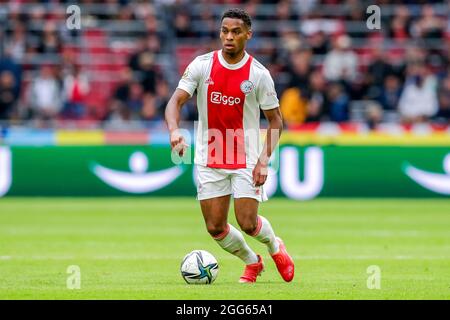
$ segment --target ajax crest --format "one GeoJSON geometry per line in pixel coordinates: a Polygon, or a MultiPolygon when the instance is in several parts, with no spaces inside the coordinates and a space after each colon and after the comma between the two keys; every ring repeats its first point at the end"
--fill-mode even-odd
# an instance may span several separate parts
{"type": "Polygon", "coordinates": [[[248,95],[254,88],[254,84],[249,80],[245,80],[240,84],[240,88],[242,92],[246,95],[248,95]]]}

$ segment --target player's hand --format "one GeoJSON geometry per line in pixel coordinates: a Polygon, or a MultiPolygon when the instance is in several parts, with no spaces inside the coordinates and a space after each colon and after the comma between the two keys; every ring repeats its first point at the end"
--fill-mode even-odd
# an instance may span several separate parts
{"type": "Polygon", "coordinates": [[[266,164],[264,164],[259,161],[258,161],[252,172],[253,178],[253,182],[255,186],[259,186],[263,185],[266,181],[268,174],[268,165],[266,164]]]}
{"type": "Polygon", "coordinates": [[[171,147],[173,152],[176,152],[181,158],[184,154],[184,153],[188,146],[185,141],[185,138],[180,134],[178,130],[174,130],[170,135],[170,141],[171,147]]]}

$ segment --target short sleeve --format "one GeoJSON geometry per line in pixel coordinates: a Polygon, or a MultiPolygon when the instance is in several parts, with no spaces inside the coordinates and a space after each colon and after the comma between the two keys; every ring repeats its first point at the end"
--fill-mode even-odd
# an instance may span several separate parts
{"type": "Polygon", "coordinates": [[[273,80],[268,70],[265,70],[260,79],[257,90],[256,95],[257,93],[257,100],[262,110],[266,110],[273,109],[279,107],[279,100],[278,100],[273,80]]]}
{"type": "Polygon", "coordinates": [[[189,65],[185,70],[181,78],[177,87],[189,93],[190,97],[191,95],[191,98],[197,88],[201,77],[201,66],[200,62],[198,58],[195,58],[189,65]]]}

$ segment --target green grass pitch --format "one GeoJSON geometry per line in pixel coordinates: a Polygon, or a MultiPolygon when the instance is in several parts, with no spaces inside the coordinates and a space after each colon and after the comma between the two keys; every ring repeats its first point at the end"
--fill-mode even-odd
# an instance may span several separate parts
{"type": "MultiPolygon", "coordinates": [[[[283,238],[296,263],[296,275],[292,283],[283,282],[264,246],[246,235],[247,242],[255,251],[262,254],[267,268],[256,284],[247,285],[236,283],[244,267],[239,259],[223,251],[206,232],[197,200],[185,198],[154,198],[58,199],[6,198],[0,200],[0,299],[288,299],[450,299],[450,201],[446,199],[437,200],[367,199],[321,199],[305,202],[277,199],[273,199],[261,206],[260,213],[270,220],[276,233],[283,238]],[[179,268],[182,257],[192,249],[204,249],[215,255],[220,265],[218,278],[212,285],[188,286],[180,276],[179,268]],[[67,268],[71,265],[78,265],[81,271],[81,289],[69,290],[66,283],[68,277],[67,268]],[[381,289],[367,289],[367,267],[377,265],[381,271],[381,289]]],[[[230,211],[230,222],[235,225],[234,211],[230,211]]]]}

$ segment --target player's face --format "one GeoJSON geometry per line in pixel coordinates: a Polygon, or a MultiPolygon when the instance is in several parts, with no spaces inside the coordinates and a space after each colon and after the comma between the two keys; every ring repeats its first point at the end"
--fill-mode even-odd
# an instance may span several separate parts
{"type": "Polygon", "coordinates": [[[231,18],[224,18],[222,22],[221,28],[220,37],[222,43],[223,51],[228,54],[235,55],[243,51],[245,47],[246,42],[251,38],[252,32],[244,23],[241,19],[231,18]]]}

